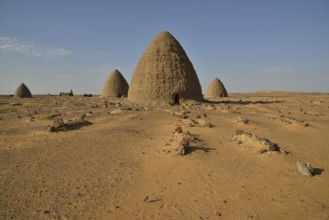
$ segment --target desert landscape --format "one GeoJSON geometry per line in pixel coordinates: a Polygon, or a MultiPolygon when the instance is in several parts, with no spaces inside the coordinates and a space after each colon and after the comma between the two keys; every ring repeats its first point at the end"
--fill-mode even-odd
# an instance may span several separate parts
{"type": "Polygon", "coordinates": [[[0,220],[251,220],[329,220],[329,24],[329,0],[270,1],[63,1],[23,1],[1,0],[0,8],[0,220]]]}
{"type": "Polygon", "coordinates": [[[329,94],[264,92],[232,94],[220,100],[211,102],[188,102],[172,106],[151,106],[145,107],[130,103],[126,98],[115,98],[72,96],[35,96],[29,99],[0,97],[0,219],[7,219],[329,219],[328,157],[329,153],[329,94]],[[313,165],[312,177],[301,174],[297,168],[297,160],[313,165]],[[275,145],[274,149],[267,148],[263,138],[275,145]],[[183,142],[178,138],[180,133],[184,135],[183,142]],[[177,151],[179,145],[183,145],[183,151],[177,151]],[[58,118],[64,119],[58,126],[58,118]]]}

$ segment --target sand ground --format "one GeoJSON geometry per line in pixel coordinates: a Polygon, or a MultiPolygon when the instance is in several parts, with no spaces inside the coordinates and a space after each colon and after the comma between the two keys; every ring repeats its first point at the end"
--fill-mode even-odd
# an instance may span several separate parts
{"type": "Polygon", "coordinates": [[[324,219],[329,220],[329,94],[288,93],[254,93],[252,94],[230,94],[230,97],[214,103],[197,103],[167,107],[141,107],[129,105],[125,99],[104,99],[100,97],[68,97],[46,96],[27,99],[0,97],[0,219],[324,219]],[[286,155],[275,152],[259,154],[251,147],[231,141],[231,137],[240,129],[270,140],[289,153],[286,155]],[[200,140],[188,155],[180,156],[166,151],[169,140],[177,125],[181,125],[184,132],[188,131],[200,140]],[[62,132],[49,132],[49,125],[52,125],[54,116],[61,117],[66,121],[77,118],[83,114],[87,116],[84,118],[93,124],[78,129],[62,132]],[[311,163],[316,170],[315,177],[305,177],[295,169],[297,160],[311,163]],[[210,128],[197,126],[191,127],[182,120],[183,116],[188,119],[202,118],[215,126],[210,128]],[[248,119],[249,123],[235,121],[238,116],[248,119]]]}

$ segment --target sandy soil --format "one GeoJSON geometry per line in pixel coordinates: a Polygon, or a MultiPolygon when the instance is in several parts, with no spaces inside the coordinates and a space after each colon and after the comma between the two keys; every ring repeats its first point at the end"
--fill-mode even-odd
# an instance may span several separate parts
{"type": "Polygon", "coordinates": [[[198,103],[167,107],[147,107],[130,106],[125,99],[104,99],[100,97],[66,97],[48,96],[26,99],[0,98],[0,219],[324,219],[329,219],[329,95],[323,94],[291,93],[268,93],[235,94],[217,103],[198,103]],[[276,143],[289,154],[274,152],[258,153],[255,148],[232,140],[237,130],[243,130],[276,143]],[[189,132],[200,140],[183,156],[167,151],[170,146],[170,139],[177,125],[181,125],[184,132],[189,132]],[[63,118],[65,123],[84,114],[91,125],[62,132],[49,132],[49,125],[53,125],[53,118],[63,118]],[[315,175],[311,177],[304,176],[297,171],[296,164],[298,160],[311,163],[315,170],[315,175]],[[192,127],[185,121],[196,122],[198,117],[211,123],[213,127],[202,127],[195,123],[192,127]]]}

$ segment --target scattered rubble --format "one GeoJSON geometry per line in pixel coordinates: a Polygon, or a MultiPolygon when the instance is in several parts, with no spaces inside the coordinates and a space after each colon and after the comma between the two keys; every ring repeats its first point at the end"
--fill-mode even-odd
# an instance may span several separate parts
{"type": "Polygon", "coordinates": [[[193,127],[197,125],[195,124],[197,124],[195,120],[191,119],[184,119],[180,121],[181,124],[186,126],[189,127],[193,127]]]}
{"type": "Polygon", "coordinates": [[[182,133],[176,132],[177,126],[175,130],[175,131],[168,139],[168,141],[166,145],[166,149],[164,149],[165,152],[172,153],[178,155],[184,155],[188,154],[191,150],[191,145],[194,144],[200,143],[200,140],[194,135],[187,133],[182,133]]]}
{"type": "Polygon", "coordinates": [[[294,118],[290,117],[286,117],[282,115],[280,117],[276,116],[272,116],[268,118],[272,119],[277,120],[285,124],[294,124],[292,123],[298,124],[304,127],[306,127],[310,125],[303,120],[298,120],[294,118]]]}
{"type": "Polygon", "coordinates": [[[180,122],[181,124],[186,126],[189,127],[196,127],[194,126],[202,127],[206,127],[210,128],[215,126],[214,125],[208,121],[204,119],[200,118],[196,119],[198,120],[190,119],[182,119],[180,122]]]}
{"type": "Polygon", "coordinates": [[[78,119],[75,119],[70,121],[66,123],[63,122],[65,121],[61,118],[55,118],[54,121],[53,126],[50,127],[49,131],[52,132],[65,131],[77,129],[82,128],[80,127],[91,125],[92,123],[84,119],[84,116],[82,116],[78,119]]]}
{"type": "Polygon", "coordinates": [[[268,152],[277,152],[285,154],[287,154],[287,152],[282,149],[277,145],[279,144],[274,143],[267,139],[258,137],[259,136],[249,133],[245,132],[242,130],[237,130],[235,135],[231,138],[231,141],[235,141],[238,144],[243,144],[245,147],[250,148],[256,148],[256,153],[261,154],[268,152]]]}

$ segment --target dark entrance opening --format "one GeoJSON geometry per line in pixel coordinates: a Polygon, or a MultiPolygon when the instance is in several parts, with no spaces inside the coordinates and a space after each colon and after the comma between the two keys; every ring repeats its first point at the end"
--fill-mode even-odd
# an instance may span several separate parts
{"type": "Polygon", "coordinates": [[[175,106],[176,104],[180,104],[179,94],[174,94],[174,102],[175,106]]]}

